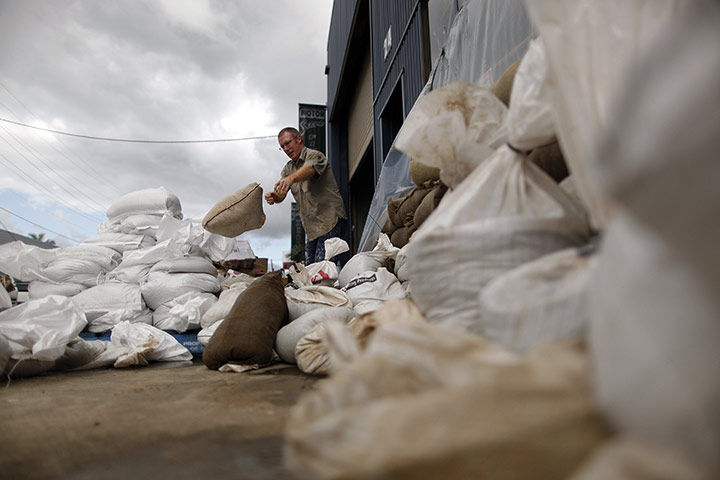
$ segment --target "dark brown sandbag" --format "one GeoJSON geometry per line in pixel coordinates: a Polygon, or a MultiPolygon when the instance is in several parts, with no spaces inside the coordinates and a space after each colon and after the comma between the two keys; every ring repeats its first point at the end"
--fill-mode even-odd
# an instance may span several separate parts
{"type": "Polygon", "coordinates": [[[381,231],[389,236],[394,232],[397,228],[393,223],[391,219],[389,213],[387,218],[383,227],[381,231]]]}
{"type": "Polygon", "coordinates": [[[410,193],[405,196],[400,198],[394,206],[395,207],[393,212],[391,213],[390,202],[388,206],[388,213],[394,225],[398,227],[408,226],[408,221],[411,226],[414,213],[418,206],[429,191],[429,189],[424,186],[416,186],[410,193]]]}
{"type": "Polygon", "coordinates": [[[550,144],[536,148],[529,155],[528,159],[540,167],[558,183],[565,179],[569,174],[567,166],[565,162],[563,154],[557,141],[550,144]]]}
{"type": "Polygon", "coordinates": [[[396,247],[401,248],[407,244],[409,240],[411,233],[410,228],[405,226],[395,230],[390,238],[392,244],[396,247]]]}
{"type": "Polygon", "coordinates": [[[422,224],[437,207],[447,190],[446,186],[442,184],[438,184],[430,190],[430,192],[425,196],[420,204],[415,211],[413,219],[413,225],[411,229],[411,233],[418,229],[422,224]]]}
{"type": "Polygon", "coordinates": [[[428,166],[412,159],[410,160],[409,174],[414,184],[419,186],[429,181],[436,181],[440,179],[440,168],[428,166]]]}
{"type": "Polygon", "coordinates": [[[507,106],[509,107],[512,88],[514,82],[514,78],[521,60],[518,60],[509,67],[494,84],[489,87],[489,90],[493,93],[507,106]]]}
{"type": "Polygon", "coordinates": [[[288,310],[283,288],[282,271],[268,273],[252,282],[237,299],[229,313],[210,339],[203,353],[203,362],[210,369],[216,370],[225,364],[230,362],[245,365],[264,365],[271,361],[273,348],[277,332],[288,320],[288,310]]]}

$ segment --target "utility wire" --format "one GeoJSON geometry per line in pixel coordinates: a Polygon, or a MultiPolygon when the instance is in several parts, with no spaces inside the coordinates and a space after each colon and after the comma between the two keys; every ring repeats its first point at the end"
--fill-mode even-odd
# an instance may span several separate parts
{"type": "Polygon", "coordinates": [[[80,215],[92,221],[96,226],[98,222],[97,219],[89,216],[78,210],[68,203],[63,200],[36,180],[26,174],[22,170],[18,170],[12,162],[0,152],[0,163],[3,164],[10,169],[14,170],[20,175],[26,177],[25,181],[36,189],[42,194],[41,190],[53,197],[61,204],[80,215]]]}
{"type": "MultiPolygon", "coordinates": [[[[118,194],[119,196],[121,193],[117,186],[108,180],[96,170],[92,164],[75,153],[67,144],[63,142],[61,138],[56,138],[56,140],[86,166],[88,169],[82,169],[86,174],[93,173],[96,179],[108,186],[118,194]]],[[[38,119],[40,118],[26,105],[0,80],[0,86],[2,86],[14,100],[20,104],[33,118],[38,119]]],[[[53,145],[45,139],[41,137],[43,140],[59,153],[72,162],[73,161],[53,145]]],[[[20,119],[20,115],[14,114],[17,119],[20,119]]],[[[8,108],[12,114],[14,112],[8,108]]]]}
{"type": "MultiPolygon", "coordinates": [[[[52,179],[46,172],[39,168],[33,163],[21,152],[14,146],[4,137],[0,136],[0,138],[4,141],[19,155],[24,159],[37,170],[50,180],[53,183],[75,199],[81,203],[89,207],[91,210],[96,211],[97,209],[81,199],[62,185],[52,179]]],[[[102,222],[102,219],[94,218],[95,221],[102,222]]]]}
{"type": "Polygon", "coordinates": [[[8,213],[21,219],[37,227],[49,232],[77,243],[81,243],[80,241],[69,237],[49,229],[43,226],[33,222],[21,216],[16,214],[9,210],[1,206],[0,208],[8,213]]]}
{"type": "Polygon", "coordinates": [[[205,143],[233,142],[238,141],[255,140],[273,138],[277,137],[274,135],[259,136],[236,138],[214,139],[190,140],[155,140],[133,139],[102,137],[78,134],[71,133],[50,129],[35,126],[3,118],[0,118],[1,121],[25,127],[48,132],[63,135],[94,140],[131,143],[164,144],[182,144],[205,143]]]}
{"type": "MultiPolygon", "coordinates": [[[[58,171],[46,162],[40,155],[11,132],[3,126],[2,129],[16,142],[39,161],[49,171],[57,175],[57,178],[62,180],[71,188],[91,202],[95,204],[95,207],[75,196],[76,199],[87,206],[92,210],[106,211],[108,207],[100,203],[86,194],[81,190],[72,182],[60,175],[58,171]]],[[[52,179],[48,174],[41,170],[53,183],[64,189],[60,184],[52,179]]],[[[37,168],[30,160],[29,158],[21,154],[22,156],[36,168],[37,168]]],[[[7,142],[7,140],[3,138],[3,140],[7,142]]],[[[66,192],[70,193],[67,189],[66,192]]]]}

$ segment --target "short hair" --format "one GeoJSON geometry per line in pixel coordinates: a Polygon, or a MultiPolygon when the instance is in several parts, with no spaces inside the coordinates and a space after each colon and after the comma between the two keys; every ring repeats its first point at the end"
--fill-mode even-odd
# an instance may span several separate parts
{"type": "Polygon", "coordinates": [[[282,129],[281,129],[278,134],[277,136],[279,137],[285,133],[290,133],[293,137],[294,138],[297,136],[301,136],[300,132],[295,128],[293,127],[286,127],[282,129]]]}

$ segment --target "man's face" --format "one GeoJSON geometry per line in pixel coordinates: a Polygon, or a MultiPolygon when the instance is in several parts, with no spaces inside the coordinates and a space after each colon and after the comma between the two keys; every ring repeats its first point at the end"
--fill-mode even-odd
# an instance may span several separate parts
{"type": "Polygon", "coordinates": [[[302,151],[303,145],[300,140],[300,136],[295,136],[289,132],[285,132],[278,137],[280,147],[292,161],[296,161],[299,157],[302,151]]]}

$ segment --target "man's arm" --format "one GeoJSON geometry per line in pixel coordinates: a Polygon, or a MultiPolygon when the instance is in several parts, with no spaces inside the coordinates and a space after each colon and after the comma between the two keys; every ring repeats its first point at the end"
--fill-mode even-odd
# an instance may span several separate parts
{"type": "Polygon", "coordinates": [[[309,165],[304,165],[303,167],[278,181],[275,185],[274,190],[275,191],[269,192],[264,196],[269,205],[282,202],[285,198],[292,184],[310,179],[317,173],[313,166],[309,165]]]}

